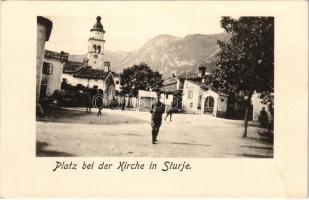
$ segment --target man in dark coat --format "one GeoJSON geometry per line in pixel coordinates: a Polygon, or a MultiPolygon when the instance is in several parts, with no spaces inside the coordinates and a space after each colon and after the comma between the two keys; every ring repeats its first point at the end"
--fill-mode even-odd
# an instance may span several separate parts
{"type": "Polygon", "coordinates": [[[265,108],[264,106],[260,112],[259,120],[262,128],[263,126],[264,128],[267,127],[268,123],[268,115],[265,109],[265,108]]]}
{"type": "Polygon", "coordinates": [[[103,108],[103,91],[99,89],[97,91],[96,98],[95,100],[96,106],[98,109],[97,117],[98,116],[102,116],[102,112],[101,111],[103,108]]]}
{"type": "Polygon", "coordinates": [[[162,120],[162,116],[165,111],[165,106],[160,100],[160,95],[158,94],[156,102],[152,105],[150,112],[151,112],[151,117],[152,135],[152,143],[155,144],[156,144],[157,140],[158,132],[159,134],[159,129],[161,125],[162,120]]]}

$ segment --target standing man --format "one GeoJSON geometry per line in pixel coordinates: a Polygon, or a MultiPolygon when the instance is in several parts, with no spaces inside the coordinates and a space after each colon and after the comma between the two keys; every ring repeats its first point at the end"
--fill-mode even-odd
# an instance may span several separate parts
{"type": "Polygon", "coordinates": [[[152,106],[150,112],[152,114],[151,118],[152,134],[152,144],[156,144],[157,140],[158,132],[159,134],[159,129],[161,125],[162,120],[162,116],[165,111],[165,106],[160,100],[160,95],[158,92],[156,101],[152,106]]]}
{"type": "Polygon", "coordinates": [[[103,91],[99,89],[97,89],[96,99],[95,100],[96,106],[98,109],[97,117],[98,116],[102,116],[102,114],[101,110],[102,110],[104,105],[103,102],[103,97],[104,99],[103,95],[103,91]]]}
{"type": "Polygon", "coordinates": [[[268,115],[265,109],[265,108],[264,106],[260,112],[259,120],[260,120],[261,127],[265,128],[266,126],[267,128],[268,122],[268,115]]]}
{"type": "Polygon", "coordinates": [[[85,101],[86,105],[86,112],[91,112],[92,104],[92,99],[93,97],[90,91],[86,91],[85,93],[86,103],[85,101]]]}

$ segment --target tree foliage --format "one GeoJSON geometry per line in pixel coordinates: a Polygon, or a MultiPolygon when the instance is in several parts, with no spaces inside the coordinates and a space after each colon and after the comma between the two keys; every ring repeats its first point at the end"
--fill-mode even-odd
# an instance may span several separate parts
{"type": "Polygon", "coordinates": [[[163,81],[162,79],[162,75],[158,72],[154,72],[148,65],[144,63],[140,63],[139,65],[134,65],[131,67],[124,69],[122,74],[121,75],[120,83],[123,91],[125,95],[126,94],[132,96],[137,96],[138,92],[138,90],[155,91],[159,91],[163,81]]]}
{"type": "MultiPolygon", "coordinates": [[[[269,105],[273,106],[272,96],[274,91],[274,17],[240,17],[239,19],[235,19],[228,17],[223,17],[221,20],[221,25],[224,30],[232,36],[226,41],[218,41],[220,51],[218,54],[219,59],[217,63],[218,67],[211,78],[212,86],[216,89],[231,95],[242,93],[246,96],[245,101],[246,107],[250,104],[253,93],[257,92],[262,94],[263,101],[269,105]]],[[[247,135],[248,108],[247,107],[245,119],[245,131],[244,136],[247,135]]]]}
{"type": "Polygon", "coordinates": [[[223,17],[221,20],[221,25],[224,30],[232,36],[228,41],[218,41],[220,49],[219,55],[219,60],[217,64],[220,67],[215,71],[213,84],[217,89],[230,94],[237,93],[241,91],[250,96],[252,95],[254,91],[261,93],[264,92],[272,93],[274,90],[274,17],[241,17],[237,20],[229,17],[223,17]]]}

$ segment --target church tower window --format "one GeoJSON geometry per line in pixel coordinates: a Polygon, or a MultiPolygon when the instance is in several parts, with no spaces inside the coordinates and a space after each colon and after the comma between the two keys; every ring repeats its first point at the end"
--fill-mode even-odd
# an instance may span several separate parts
{"type": "Polygon", "coordinates": [[[101,22],[101,18],[99,15],[96,19],[96,22],[90,30],[90,36],[88,40],[88,56],[87,54],[88,60],[88,66],[90,66],[94,69],[104,69],[104,63],[103,59],[104,47],[105,40],[104,39],[104,34],[105,32],[103,26],[101,22]]]}

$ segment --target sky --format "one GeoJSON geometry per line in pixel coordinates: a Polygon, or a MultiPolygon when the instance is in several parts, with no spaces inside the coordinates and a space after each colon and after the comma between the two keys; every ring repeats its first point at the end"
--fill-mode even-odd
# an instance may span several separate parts
{"type": "MultiPolygon", "coordinates": [[[[100,15],[102,19],[101,22],[106,32],[104,36],[105,40],[105,50],[116,51],[131,51],[140,48],[148,41],[154,37],[163,34],[167,34],[180,37],[183,37],[190,34],[210,34],[221,33],[224,31],[220,26],[220,16],[216,16],[212,15],[208,16],[200,12],[195,13],[193,12],[181,12],[176,15],[164,13],[150,14],[146,16],[144,15],[105,15],[103,11],[102,13],[94,13],[93,16],[80,16],[76,17],[70,16],[45,16],[53,22],[53,27],[50,39],[46,44],[46,49],[59,52],[64,51],[74,55],[75,54],[85,54],[87,50],[88,39],[90,34],[90,30],[96,21],[96,17],[100,15]]],[[[143,12],[147,13],[147,10],[143,12]]]]}

